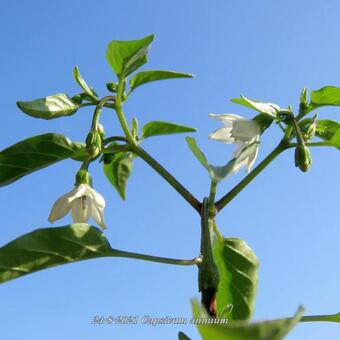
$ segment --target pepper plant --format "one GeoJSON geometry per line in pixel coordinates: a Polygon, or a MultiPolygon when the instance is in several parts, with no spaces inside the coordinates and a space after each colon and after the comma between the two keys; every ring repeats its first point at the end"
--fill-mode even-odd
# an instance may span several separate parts
{"type": "MultiPolygon", "coordinates": [[[[103,257],[121,257],[161,263],[166,265],[197,266],[198,274],[198,289],[201,294],[201,301],[192,300],[193,316],[207,321],[197,325],[203,339],[282,339],[297,322],[320,321],[340,322],[340,314],[330,315],[304,316],[304,311],[301,306],[293,317],[259,322],[251,322],[255,302],[258,274],[258,258],[243,239],[223,237],[214,218],[279,155],[289,149],[295,149],[294,163],[298,170],[305,172],[309,170],[312,164],[311,148],[316,147],[331,147],[340,148],[340,123],[327,119],[319,120],[315,110],[323,106],[340,106],[340,87],[327,86],[315,91],[302,90],[297,111],[291,106],[282,108],[275,104],[249,99],[243,96],[231,100],[235,103],[250,108],[255,112],[251,120],[235,114],[211,114],[210,116],[222,124],[209,137],[213,140],[237,145],[232,158],[221,166],[212,165],[192,137],[186,137],[187,144],[194,156],[207,171],[211,184],[206,196],[201,200],[197,198],[151,155],[142,146],[144,139],[164,135],[196,132],[194,128],[163,121],[151,121],[140,129],[136,117],[128,124],[124,111],[124,104],[140,86],[151,82],[175,78],[193,78],[191,74],[171,71],[159,70],[138,71],[147,61],[148,50],[155,36],[150,35],[139,40],[127,41],[113,41],[107,46],[106,58],[116,76],[116,81],[107,83],[108,94],[102,97],[86,83],[77,66],[72,73],[82,92],[73,96],[58,94],[30,101],[18,101],[17,105],[26,114],[32,117],[45,120],[61,118],[75,114],[84,107],[93,107],[93,115],[85,143],[76,142],[59,133],[47,133],[23,140],[0,152],[0,186],[8,185],[24,176],[60,161],[71,158],[80,164],[76,174],[74,188],[57,199],[50,212],[48,219],[52,224],[71,212],[74,223],[66,226],[37,229],[16,239],[0,248],[0,281],[3,283],[40,270],[77,261],[103,257]],[[135,157],[142,159],[156,172],[192,207],[193,213],[199,214],[201,221],[200,232],[201,236],[200,253],[190,259],[175,259],[124,251],[112,248],[103,231],[86,223],[92,218],[101,229],[106,229],[104,214],[105,200],[93,187],[90,172],[91,163],[101,162],[108,181],[123,199],[135,157]],[[282,139],[264,159],[254,168],[262,136],[268,128],[279,128],[282,132],[282,139]],[[100,120],[103,109],[112,110],[122,130],[121,135],[107,136],[100,120]],[[220,198],[216,199],[216,190],[219,183],[244,168],[247,174],[237,185],[220,198]]],[[[178,339],[189,339],[187,335],[179,331],[178,339]]]]}

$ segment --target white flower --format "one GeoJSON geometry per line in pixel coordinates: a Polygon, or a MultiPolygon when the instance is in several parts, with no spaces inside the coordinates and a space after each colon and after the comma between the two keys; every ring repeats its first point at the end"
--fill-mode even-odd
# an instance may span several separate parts
{"type": "Polygon", "coordinates": [[[247,166],[247,171],[249,172],[256,159],[258,152],[260,133],[260,126],[253,120],[249,120],[240,116],[232,114],[210,114],[209,116],[222,121],[225,126],[214,131],[209,137],[209,138],[226,143],[236,143],[237,147],[233,155],[233,158],[238,158],[231,173],[237,173],[243,166],[247,166]],[[249,147],[256,142],[255,147],[249,147]]]}
{"type": "Polygon", "coordinates": [[[87,223],[87,222],[91,216],[102,229],[106,229],[106,224],[105,226],[103,211],[105,207],[105,199],[88,184],[80,184],[71,191],[60,197],[54,204],[49,215],[48,219],[51,223],[62,218],[71,210],[74,223],[87,223]]]}

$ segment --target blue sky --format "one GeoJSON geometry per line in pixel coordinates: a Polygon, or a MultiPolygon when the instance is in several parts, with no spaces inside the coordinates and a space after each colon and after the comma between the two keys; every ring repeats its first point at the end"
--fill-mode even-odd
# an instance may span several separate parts
{"type": "MultiPolygon", "coordinates": [[[[137,39],[151,33],[157,34],[145,69],[168,69],[194,73],[197,78],[155,83],[136,90],[126,106],[128,120],[136,115],[142,125],[151,120],[166,120],[199,128],[196,139],[213,163],[221,164],[230,158],[233,148],[207,139],[208,134],[219,125],[208,117],[208,113],[233,113],[251,117],[253,112],[229,102],[230,98],[241,95],[296,108],[301,88],[316,89],[326,85],[340,86],[340,5],[338,1],[223,1],[181,0],[165,1],[64,1],[50,2],[38,1],[3,2],[0,14],[1,30],[0,72],[1,76],[1,149],[27,137],[46,132],[61,132],[74,140],[83,140],[91,123],[91,110],[85,109],[71,117],[51,121],[35,120],[21,113],[14,103],[18,100],[28,100],[60,92],[76,94],[79,90],[72,77],[72,68],[77,64],[85,79],[102,95],[106,94],[105,83],[115,78],[105,59],[105,48],[111,40],[137,39]]],[[[339,172],[340,160],[338,151],[333,149],[313,149],[313,167],[306,175],[294,168],[293,151],[287,151],[272,164],[218,216],[217,222],[224,235],[241,237],[253,248],[260,260],[258,297],[254,319],[272,318],[292,315],[302,303],[309,314],[335,313],[340,310],[339,280],[340,230],[338,215],[339,172]]],[[[177,331],[183,330],[194,339],[198,339],[198,333],[193,327],[161,326],[90,325],[94,315],[114,315],[191,317],[190,299],[197,295],[197,268],[169,266],[124,259],[98,259],[46,270],[2,285],[0,290],[2,335],[8,340],[21,339],[70,339],[177,339],[177,331]]],[[[107,236],[112,246],[121,249],[169,257],[192,258],[199,252],[199,219],[186,202],[138,158],[127,190],[127,201],[123,202],[105,179],[100,164],[91,168],[95,187],[106,199],[107,236]]],[[[39,227],[48,227],[47,215],[54,200],[72,187],[78,163],[64,161],[0,189],[2,220],[0,239],[1,245],[39,227]]],[[[210,179],[190,153],[182,135],[146,140],[143,146],[164,165],[200,199],[208,193],[210,179]]],[[[340,332],[338,324],[301,324],[286,339],[338,339],[340,332]]],[[[259,161],[275,146],[280,137],[280,131],[274,127],[262,139],[259,161]]],[[[104,111],[102,120],[108,135],[120,133],[113,112],[104,111]]],[[[223,182],[218,192],[219,197],[245,176],[243,172],[223,182]]],[[[318,111],[320,118],[338,119],[340,108],[325,108],[318,111]]],[[[69,217],[56,225],[65,225],[71,221],[69,217]]]]}

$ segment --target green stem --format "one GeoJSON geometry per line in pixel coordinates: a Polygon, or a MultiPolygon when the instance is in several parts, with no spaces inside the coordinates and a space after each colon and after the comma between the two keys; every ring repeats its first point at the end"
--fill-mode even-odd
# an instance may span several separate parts
{"type": "Polygon", "coordinates": [[[209,215],[209,219],[213,219],[215,217],[216,213],[215,202],[216,190],[217,186],[217,182],[216,180],[212,180],[211,183],[209,199],[209,209],[208,207],[209,215]]]}
{"type": "MultiPolygon", "coordinates": [[[[305,146],[309,147],[313,147],[328,146],[335,146],[332,143],[328,142],[313,142],[311,143],[305,143],[305,146]]],[[[290,143],[289,146],[289,148],[296,147],[297,145],[297,143],[290,143]]]]}
{"type": "Polygon", "coordinates": [[[105,96],[100,100],[96,106],[92,120],[91,129],[93,130],[97,130],[98,121],[100,116],[102,107],[109,101],[115,101],[115,97],[111,96],[105,96]]]}
{"type": "Polygon", "coordinates": [[[140,157],[148,164],[176,190],[195,210],[200,213],[201,209],[201,204],[188,190],[159,163],[139,145],[131,145],[131,150],[140,157]]]}
{"type": "Polygon", "coordinates": [[[125,137],[119,136],[110,136],[112,137],[105,138],[103,141],[103,145],[106,145],[112,142],[116,141],[120,141],[127,142],[127,139],[125,137]]]}
{"type": "Polygon", "coordinates": [[[202,262],[202,261],[201,257],[197,257],[193,259],[189,260],[177,259],[161,257],[148,255],[137,253],[130,252],[114,249],[113,248],[110,256],[117,257],[131,258],[136,259],[148,261],[152,262],[168,264],[177,265],[196,265],[202,262]]]}
{"type": "Polygon", "coordinates": [[[288,141],[284,138],[279,144],[260,164],[252,171],[240,182],[216,203],[216,207],[217,211],[221,210],[232,200],[263,170],[281,153],[288,148],[288,141]]]}
{"type": "Polygon", "coordinates": [[[136,142],[133,137],[125,117],[122,107],[123,100],[122,98],[124,89],[125,79],[120,79],[118,84],[117,95],[115,103],[115,110],[119,121],[125,135],[128,141],[131,146],[135,146],[136,142]]]}
{"type": "Polygon", "coordinates": [[[300,321],[301,322],[335,322],[340,323],[340,313],[336,313],[338,314],[328,315],[319,315],[307,316],[303,316],[300,321]]]}

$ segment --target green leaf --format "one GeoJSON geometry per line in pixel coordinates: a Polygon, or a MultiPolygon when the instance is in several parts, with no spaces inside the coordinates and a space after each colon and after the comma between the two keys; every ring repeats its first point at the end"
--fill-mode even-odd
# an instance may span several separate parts
{"type": "Polygon", "coordinates": [[[326,86],[318,90],[312,91],[310,97],[310,102],[311,108],[309,111],[318,107],[323,106],[339,106],[340,104],[340,88],[333,86],[326,86]]]}
{"type": "Polygon", "coordinates": [[[335,147],[340,148],[340,123],[330,120],[319,120],[317,121],[316,134],[317,136],[322,139],[331,146],[335,147]]]}
{"type": "Polygon", "coordinates": [[[220,276],[220,280],[216,297],[217,301],[217,317],[228,317],[229,320],[247,320],[251,318],[254,308],[258,278],[258,259],[250,247],[242,240],[238,238],[224,238],[222,241],[216,238],[214,244],[213,249],[214,259],[219,271],[220,276]],[[229,306],[233,307],[231,312],[229,306]],[[225,315],[227,311],[229,315],[225,315]]]}
{"type": "Polygon", "coordinates": [[[74,114],[78,110],[79,106],[76,102],[73,101],[70,97],[65,94],[58,94],[38,99],[31,101],[18,101],[17,105],[22,111],[30,116],[37,118],[45,119],[47,120],[67,116],[74,114]]]}
{"type": "Polygon", "coordinates": [[[202,152],[198,146],[196,141],[195,138],[191,137],[185,137],[186,141],[190,149],[199,162],[208,170],[209,174],[211,174],[211,168],[206,157],[203,152],[202,152]]]}
{"type": "Polygon", "coordinates": [[[107,60],[110,65],[116,74],[118,78],[123,78],[127,76],[143,65],[147,62],[147,55],[148,49],[150,45],[154,38],[154,35],[150,35],[138,40],[126,41],[112,41],[108,46],[106,54],[107,60]]]}
{"type": "Polygon", "coordinates": [[[331,140],[340,128],[340,124],[338,122],[331,120],[319,120],[317,121],[316,134],[317,136],[325,140],[331,140]]]}
{"type": "Polygon", "coordinates": [[[178,335],[178,339],[181,340],[191,340],[185,333],[181,332],[179,332],[178,335]]]}
{"type": "Polygon", "coordinates": [[[98,98],[94,91],[90,88],[80,73],[78,66],[75,66],[73,70],[73,74],[75,79],[78,84],[84,91],[90,97],[96,101],[98,100],[98,98]]]}
{"type": "Polygon", "coordinates": [[[162,121],[151,121],[143,126],[142,131],[142,138],[146,138],[154,136],[165,135],[175,134],[182,133],[196,132],[198,130],[197,129],[186,126],[176,124],[168,122],[162,121]]]}
{"type": "Polygon", "coordinates": [[[132,171],[133,161],[133,154],[130,152],[119,152],[112,155],[110,162],[104,162],[104,172],[106,176],[110,182],[117,191],[123,200],[125,200],[126,196],[125,194],[126,190],[127,183],[130,175],[132,171]]]}
{"type": "Polygon", "coordinates": [[[49,268],[54,266],[61,265],[78,261],[108,256],[113,256],[114,252],[111,248],[104,234],[98,228],[85,224],[75,224],[61,227],[37,229],[20,237],[0,248],[0,283],[8,281],[40,270],[49,268]]]}
{"type": "Polygon", "coordinates": [[[82,160],[87,155],[85,145],[80,143],[73,142],[63,135],[52,133],[48,133],[29,138],[19,142],[5,149],[0,152],[0,186],[3,186],[12,183],[20,178],[64,159],[71,158],[78,160],[82,160]]]}
{"type": "Polygon", "coordinates": [[[130,93],[134,90],[139,86],[150,82],[169,79],[180,78],[191,78],[195,77],[191,74],[187,73],[182,73],[173,71],[159,70],[151,70],[149,71],[143,71],[133,76],[130,80],[130,93]]]}
{"type": "Polygon", "coordinates": [[[301,307],[292,318],[286,318],[257,322],[249,323],[245,321],[232,321],[230,322],[226,319],[210,319],[197,301],[193,300],[192,303],[193,315],[196,320],[197,327],[201,335],[203,340],[273,340],[282,340],[293,328],[302,317],[304,311],[301,307]]]}
{"type": "Polygon", "coordinates": [[[237,104],[245,106],[253,109],[272,118],[273,119],[277,118],[277,115],[280,110],[280,108],[278,105],[270,103],[266,103],[255,100],[251,100],[243,96],[239,97],[241,98],[235,98],[231,99],[231,101],[237,104]]]}

